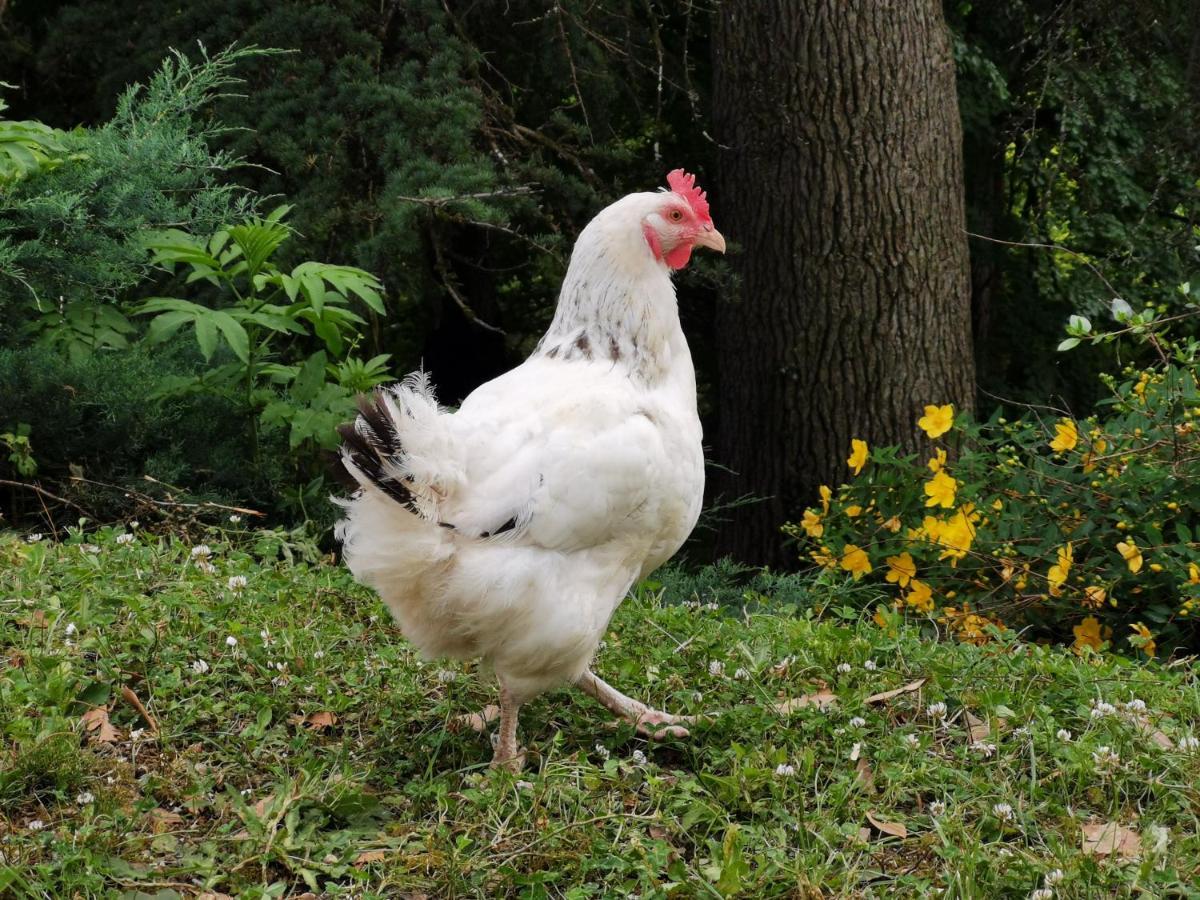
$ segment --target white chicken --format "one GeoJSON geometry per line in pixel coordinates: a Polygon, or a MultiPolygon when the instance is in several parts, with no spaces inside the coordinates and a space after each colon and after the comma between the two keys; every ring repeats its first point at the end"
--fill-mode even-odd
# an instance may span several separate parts
{"type": "Polygon", "coordinates": [[[337,530],[352,574],[379,592],[406,636],[428,657],[480,658],[494,670],[500,683],[500,718],[492,765],[518,769],[524,763],[516,735],[519,705],[561,682],[572,682],[650,737],[687,736],[686,718],[655,710],[615,690],[588,669],[611,616],[632,585],[668,560],[689,536],[700,512],[704,472],[693,363],[680,323],[671,271],[685,266],[694,247],[726,250],[693,177],[678,169],[668,175],[669,191],[630,194],[601,211],[580,234],[563,283],[554,319],[532,355],[520,366],[476,389],[455,412],[439,408],[425,374],[416,373],[360,403],[361,416],[340,430],[344,441],[339,460],[343,481],[356,488],[337,530]]]}

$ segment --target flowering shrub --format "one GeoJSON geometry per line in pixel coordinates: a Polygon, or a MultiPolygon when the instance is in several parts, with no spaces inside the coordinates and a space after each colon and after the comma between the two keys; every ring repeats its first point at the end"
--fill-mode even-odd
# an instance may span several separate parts
{"type": "Polygon", "coordinates": [[[967,641],[986,642],[990,626],[1031,628],[1034,635],[1071,640],[1077,649],[1123,646],[1153,657],[1161,645],[1198,647],[1200,608],[1200,393],[1197,388],[1197,341],[1171,342],[1150,311],[1137,315],[1115,300],[1114,313],[1126,329],[1096,336],[1085,319],[1073,318],[1063,349],[1132,332],[1155,349],[1158,362],[1102,378],[1111,393],[1095,415],[1078,420],[1066,412],[1038,406],[1016,422],[997,414],[983,424],[956,413],[952,406],[927,406],[917,424],[929,439],[928,452],[917,457],[854,439],[847,462],[850,480],[835,491],[822,486],[819,503],[783,530],[801,541],[801,552],[826,569],[889,585],[895,600],[876,611],[876,620],[887,627],[902,611],[926,615],[967,641]]]}

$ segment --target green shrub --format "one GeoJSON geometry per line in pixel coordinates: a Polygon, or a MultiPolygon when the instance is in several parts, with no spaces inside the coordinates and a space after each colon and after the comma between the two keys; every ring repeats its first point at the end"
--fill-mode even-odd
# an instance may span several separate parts
{"type": "Polygon", "coordinates": [[[930,436],[929,460],[855,441],[848,461],[853,478],[836,492],[824,488],[821,503],[784,530],[801,540],[812,559],[829,570],[887,583],[895,599],[876,616],[886,626],[899,609],[929,615],[966,640],[986,641],[990,624],[1032,628],[1036,635],[1072,639],[1076,648],[1120,646],[1153,656],[1160,645],[1198,647],[1200,607],[1200,546],[1196,523],[1200,510],[1200,393],[1197,386],[1198,341],[1172,341],[1152,310],[1136,315],[1118,301],[1113,309],[1124,329],[1096,336],[1085,318],[1073,319],[1064,350],[1086,339],[1101,344],[1131,333],[1161,350],[1158,364],[1125,368],[1119,377],[1102,378],[1110,393],[1095,415],[1076,420],[1067,411],[1038,406],[1016,422],[997,415],[979,424],[945,406],[927,406],[919,425],[930,436]]]}

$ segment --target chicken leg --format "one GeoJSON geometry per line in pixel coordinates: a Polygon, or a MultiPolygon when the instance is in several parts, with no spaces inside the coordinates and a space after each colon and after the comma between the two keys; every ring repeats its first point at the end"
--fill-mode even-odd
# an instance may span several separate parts
{"type": "Polygon", "coordinates": [[[497,733],[493,738],[494,755],[491,764],[492,768],[506,768],[515,774],[523,769],[525,761],[525,750],[518,746],[516,734],[520,704],[501,679],[499,728],[497,733]]]}
{"type": "Polygon", "coordinates": [[[587,670],[576,683],[580,689],[597,700],[613,713],[634,725],[638,733],[648,738],[660,740],[669,737],[683,738],[689,736],[689,730],[680,723],[691,723],[696,720],[696,716],[681,716],[654,709],[620,692],[595,675],[591,670],[587,670]],[[651,726],[666,726],[656,729],[651,726]]]}

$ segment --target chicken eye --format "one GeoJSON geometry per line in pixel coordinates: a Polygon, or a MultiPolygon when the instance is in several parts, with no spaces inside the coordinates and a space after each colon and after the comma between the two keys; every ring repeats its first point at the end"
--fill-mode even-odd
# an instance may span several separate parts
{"type": "Polygon", "coordinates": [[[682,212],[677,209],[673,209],[669,214],[670,220],[674,222],[678,222],[682,220],[683,216],[682,212]]]}

